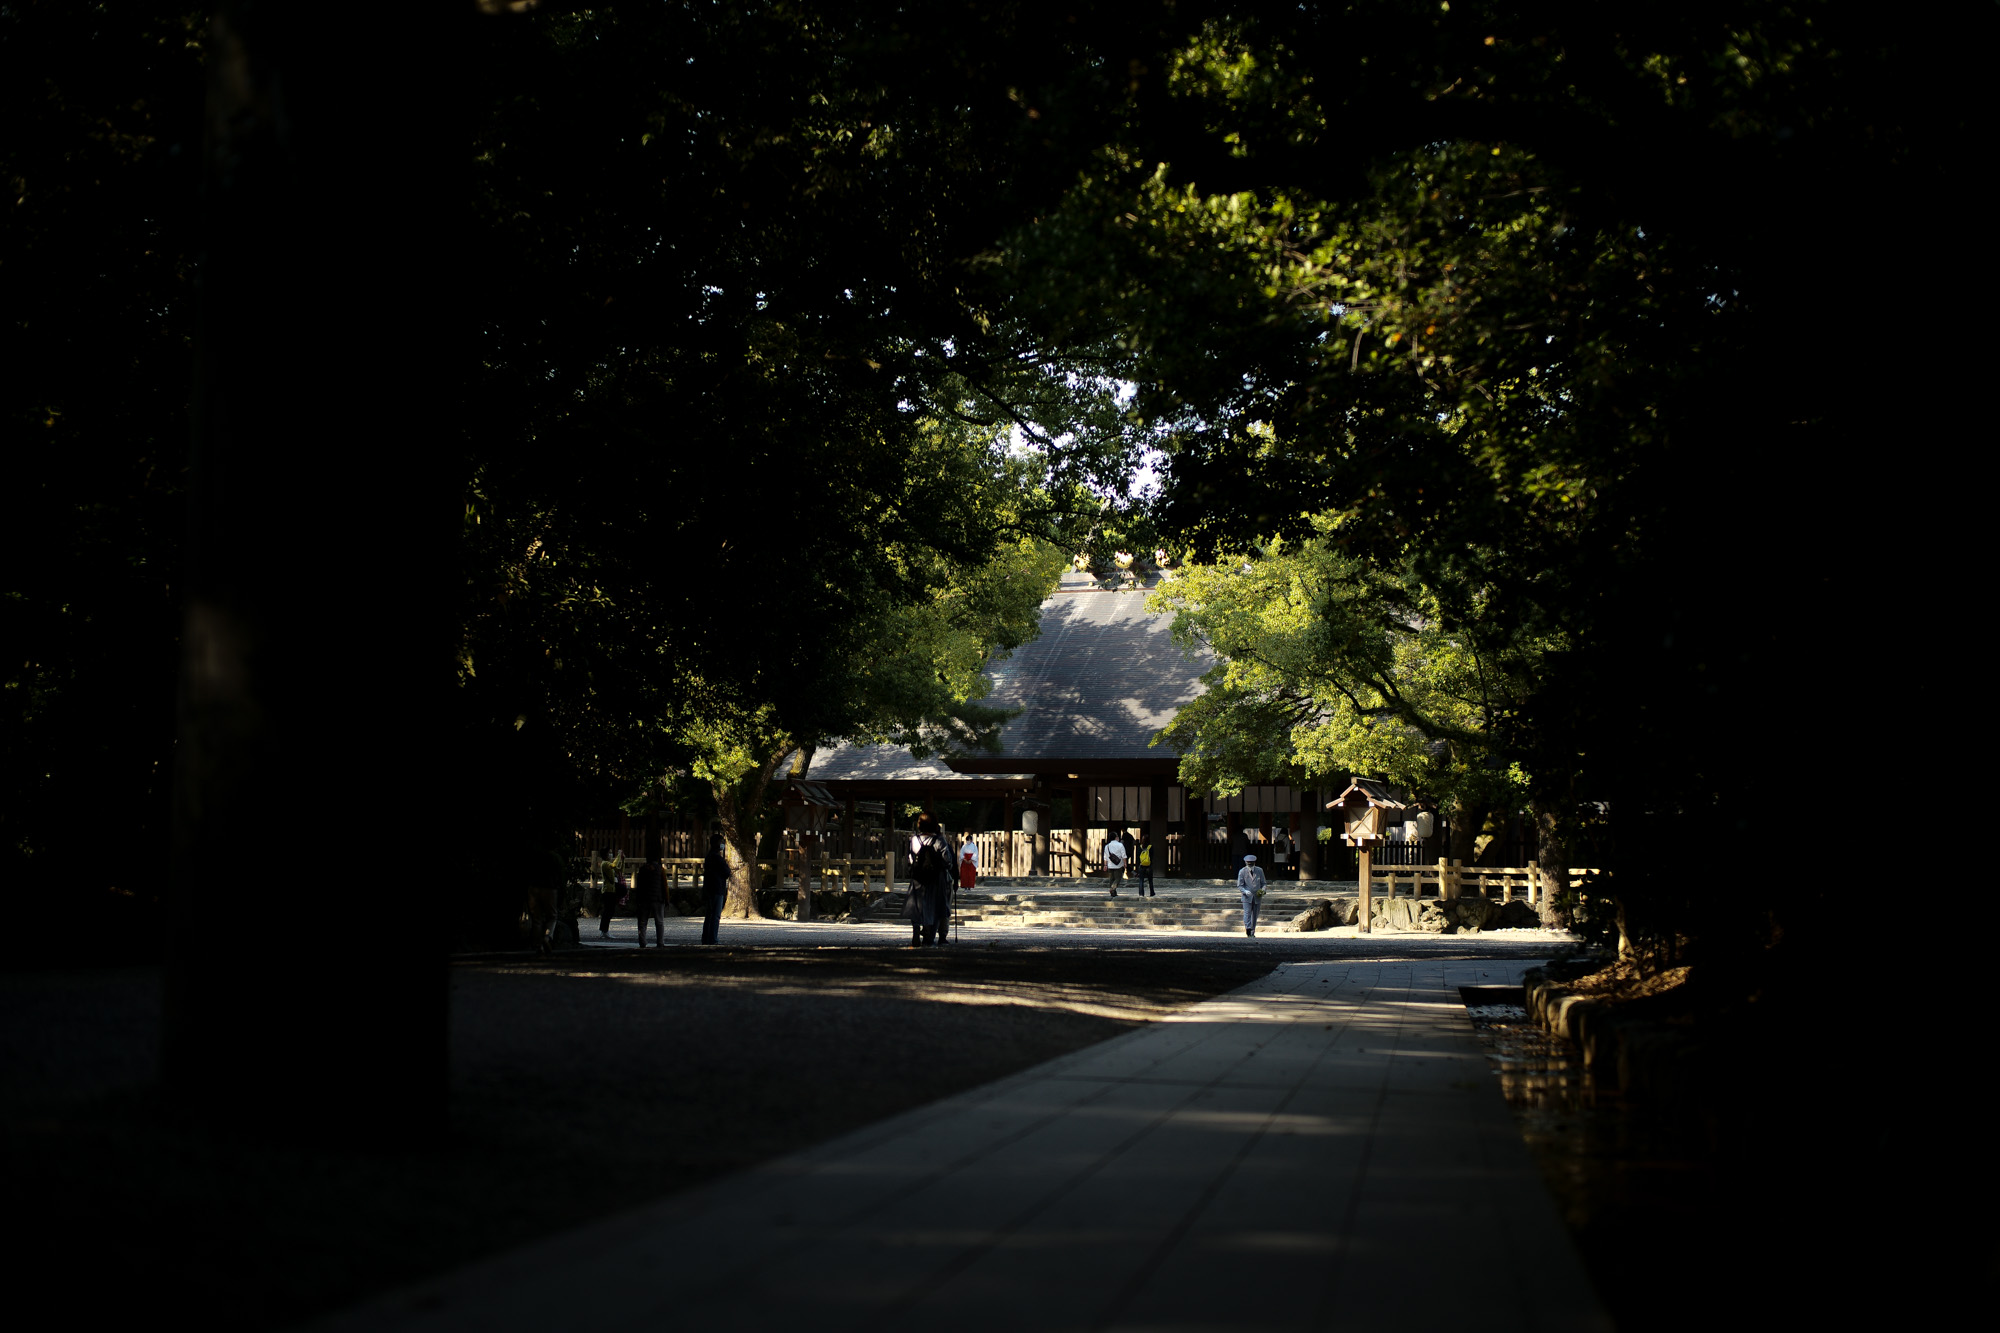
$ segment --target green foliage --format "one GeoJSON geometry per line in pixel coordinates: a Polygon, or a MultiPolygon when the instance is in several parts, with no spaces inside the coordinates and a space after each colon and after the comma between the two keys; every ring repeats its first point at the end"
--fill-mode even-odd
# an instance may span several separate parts
{"type": "Polygon", "coordinates": [[[1477,634],[1446,628],[1434,598],[1341,551],[1336,521],[1321,518],[1315,537],[1294,544],[1276,538],[1261,549],[1183,569],[1150,600],[1153,609],[1175,613],[1173,632],[1184,647],[1205,646],[1220,655],[1204,696],[1182,709],[1158,739],[1182,751],[1180,777],[1188,787],[1234,791],[1254,783],[1278,780],[1307,787],[1344,784],[1350,774],[1377,774],[1433,797],[1456,797],[1480,806],[1519,797],[1493,739],[1532,681],[1546,646],[1529,639],[1484,644],[1477,634]]]}
{"type": "Polygon", "coordinates": [[[962,111],[911,94],[890,28],[871,12],[754,7],[561,14],[499,29],[478,143],[481,265],[511,278],[484,293],[485,350],[472,421],[463,680],[475,724],[504,747],[539,735],[582,802],[647,789],[680,772],[751,806],[781,756],[841,738],[901,740],[922,751],[991,745],[1002,715],[982,705],[984,664],[1028,638],[1069,534],[1104,508],[1089,489],[1125,447],[1114,386],[1010,354],[978,257],[995,239],[993,145],[962,111]],[[1014,430],[1032,447],[1009,453],[1014,430]]]}
{"type": "MultiPolygon", "coordinates": [[[[573,812],[764,771],[786,748],[846,736],[969,749],[993,732],[977,668],[1027,634],[1033,595],[1069,552],[1095,567],[1159,544],[1213,563],[1179,585],[1185,626],[1229,657],[1214,694],[1176,726],[1191,766],[1219,783],[1370,767],[1464,794],[1517,773],[1549,819],[1602,838],[1626,885],[1667,873],[1668,849],[1743,837],[1787,766],[1815,773],[1852,763],[1853,671],[1826,670],[1862,609],[1893,604],[1871,569],[1970,563],[1856,556],[1884,523],[1928,537],[1952,520],[1878,504],[1883,450],[1961,441],[1949,357],[1974,365],[1983,325],[1949,282],[1917,276],[1855,288],[1856,252],[1908,236],[1963,266],[1980,253],[1968,213],[1987,116],[1975,93],[1994,15],[1969,9],[1901,30],[1858,8],[1745,0],[1666,7],[1458,4],[893,7],[849,1],[537,11],[468,24],[464,60],[473,190],[462,228],[475,356],[468,379],[441,357],[439,392],[459,397],[466,535],[459,574],[461,787],[508,830],[559,831],[573,812]]],[[[27,3],[0,14],[9,224],[0,242],[6,356],[5,825],[6,854],[39,856],[88,836],[90,812],[158,850],[168,745],[200,88],[197,14],[27,3]]],[[[1903,716],[1928,715],[1923,679],[1904,691],[1903,716]]]]}
{"type": "MultiPolygon", "coordinates": [[[[1952,407],[1888,341],[1869,341],[1847,284],[1853,236],[1897,234],[1909,202],[1958,177],[1984,118],[1958,89],[1992,36],[1993,14],[1961,12],[1949,43],[1888,31],[1856,11],[1755,1],[1617,10],[1476,3],[1165,7],[1129,62],[1132,79],[1062,203],[1016,234],[1010,268],[1047,352],[1114,350],[1106,371],[1136,384],[1135,426],[1167,455],[1155,520],[1169,545],[1221,563],[1189,613],[1229,656],[1215,696],[1177,725],[1193,771],[1230,782],[1350,760],[1436,781],[1482,772],[1521,774],[1539,812],[1544,863],[1588,838],[1590,863],[1613,865],[1636,930],[1690,924],[1677,862],[1693,847],[1756,854],[1752,811],[1768,808],[1774,774],[1744,751],[1749,736],[1814,772],[1852,763],[1851,746],[1824,724],[1849,706],[1832,677],[1807,667],[1842,638],[1854,606],[1890,591],[1853,559],[1854,520],[1873,509],[1870,460],[1887,440],[1959,436],[1952,407]],[[1355,624],[1348,601],[1256,571],[1319,541],[1356,565],[1356,602],[1395,608],[1355,624]],[[1237,553],[1257,552],[1238,592],[1214,586],[1237,553]]],[[[1955,328],[1942,288],[1905,283],[1897,293],[1955,328]]]]}

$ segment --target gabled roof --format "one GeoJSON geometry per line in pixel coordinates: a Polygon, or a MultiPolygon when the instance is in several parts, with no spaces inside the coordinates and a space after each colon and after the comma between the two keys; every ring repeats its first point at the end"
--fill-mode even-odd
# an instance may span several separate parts
{"type": "Polygon", "coordinates": [[[814,781],[789,780],[786,784],[782,798],[784,804],[832,807],[841,805],[822,784],[814,781]]]}
{"type": "Polygon", "coordinates": [[[1325,809],[1334,809],[1345,805],[1350,794],[1358,793],[1365,797],[1370,806],[1393,810],[1408,809],[1407,804],[1393,795],[1388,784],[1372,779],[1353,777],[1349,786],[1326,803],[1325,809]]]}

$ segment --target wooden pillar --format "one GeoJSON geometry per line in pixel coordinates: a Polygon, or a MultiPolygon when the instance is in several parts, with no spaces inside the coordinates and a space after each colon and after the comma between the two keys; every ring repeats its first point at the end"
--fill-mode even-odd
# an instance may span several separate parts
{"type": "Polygon", "coordinates": [[[1228,857],[1232,866],[1240,869],[1245,852],[1245,839],[1242,828],[1242,814],[1237,811],[1226,811],[1225,816],[1225,826],[1227,834],[1228,857]]]}
{"type": "Polygon", "coordinates": [[[1169,802],[1169,789],[1166,783],[1156,782],[1151,789],[1149,800],[1149,818],[1145,831],[1147,844],[1151,849],[1152,869],[1156,880],[1166,870],[1169,802]]]}
{"type": "Polygon", "coordinates": [[[1267,878],[1272,878],[1275,868],[1273,834],[1273,814],[1267,810],[1258,814],[1258,829],[1261,843],[1257,848],[1260,863],[1265,869],[1267,878]]]}
{"type": "Polygon", "coordinates": [[[812,852],[816,836],[808,829],[801,829],[799,839],[798,894],[795,920],[812,920],[811,879],[812,852]]]}
{"type": "Polygon", "coordinates": [[[1372,873],[1370,850],[1364,843],[1358,851],[1359,875],[1359,905],[1358,924],[1361,933],[1371,933],[1372,891],[1372,873]]]}
{"type": "Polygon", "coordinates": [[[1037,812],[1037,828],[1031,839],[1031,858],[1030,871],[1032,875],[1046,877],[1050,872],[1049,841],[1050,835],[1049,824],[1053,814],[1053,798],[1057,794],[1056,789],[1046,789],[1048,809],[1037,812]]]}
{"type": "Polygon", "coordinates": [[[1183,876],[1192,878],[1201,875],[1206,868],[1206,842],[1207,814],[1204,799],[1189,791],[1184,791],[1183,827],[1181,843],[1181,865],[1183,876]]]}
{"type": "Polygon", "coordinates": [[[1438,862],[1439,882],[1439,897],[1441,901],[1456,898],[1458,894],[1458,888],[1453,871],[1453,863],[1447,858],[1441,857],[1438,862]]]}
{"type": "Polygon", "coordinates": [[[1300,882],[1320,879],[1323,875],[1319,842],[1317,834],[1321,816],[1321,796],[1315,789],[1301,792],[1301,814],[1298,823],[1297,851],[1300,882]]]}
{"type": "Polygon", "coordinates": [[[999,859],[1000,863],[993,868],[993,873],[1012,877],[1018,873],[1014,868],[1014,851],[1016,839],[1016,815],[1017,803],[1016,794],[1010,790],[1002,797],[1002,817],[1000,823],[1001,835],[1000,846],[1004,849],[999,859]]]}
{"type": "Polygon", "coordinates": [[[850,797],[845,800],[843,819],[842,855],[850,858],[854,853],[855,847],[854,832],[857,815],[855,798],[850,797]]]}

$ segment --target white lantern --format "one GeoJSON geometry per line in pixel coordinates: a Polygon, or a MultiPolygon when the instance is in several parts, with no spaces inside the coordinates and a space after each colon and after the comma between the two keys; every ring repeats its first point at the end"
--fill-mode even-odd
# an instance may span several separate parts
{"type": "Polygon", "coordinates": [[[1039,812],[1031,809],[1022,811],[1021,820],[1022,831],[1030,835],[1036,835],[1039,831],[1039,812]]]}
{"type": "Polygon", "coordinates": [[[1424,811],[1419,813],[1411,824],[1414,831],[1414,837],[1420,840],[1427,839],[1433,834],[1434,822],[1432,812],[1424,811]]]}

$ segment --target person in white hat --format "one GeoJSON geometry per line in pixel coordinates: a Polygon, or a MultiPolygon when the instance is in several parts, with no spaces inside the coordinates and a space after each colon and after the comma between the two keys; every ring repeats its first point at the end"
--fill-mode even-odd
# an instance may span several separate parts
{"type": "Polygon", "coordinates": [[[1254,853],[1244,856],[1244,864],[1237,877],[1237,882],[1242,898],[1243,919],[1246,936],[1254,938],[1257,923],[1260,901],[1265,892],[1266,879],[1254,853]]]}

